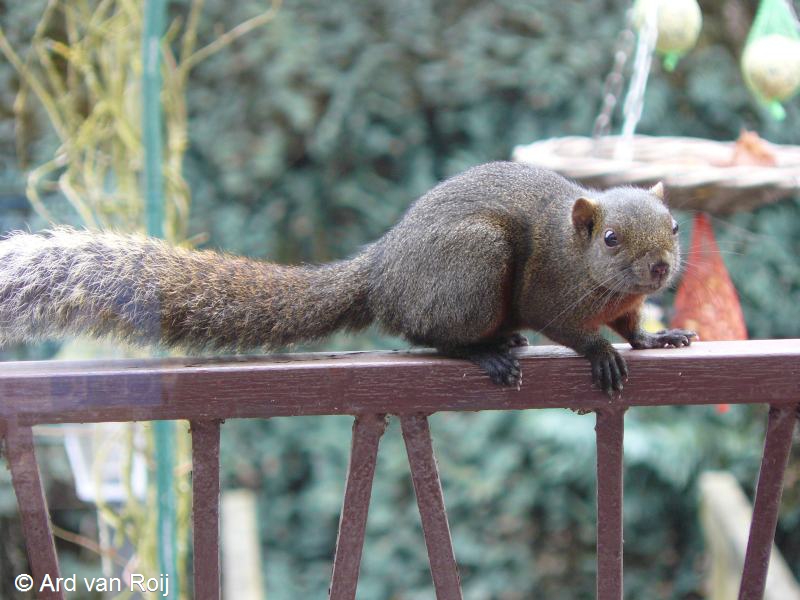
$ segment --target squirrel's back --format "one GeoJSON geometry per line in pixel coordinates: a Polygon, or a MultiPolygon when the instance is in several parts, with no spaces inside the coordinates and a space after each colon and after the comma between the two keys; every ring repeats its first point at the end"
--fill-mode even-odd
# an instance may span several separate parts
{"type": "Polygon", "coordinates": [[[397,224],[374,244],[372,287],[370,298],[371,309],[380,323],[391,332],[404,335],[417,344],[440,346],[446,342],[461,344],[493,335],[497,330],[514,327],[513,304],[522,280],[524,267],[531,259],[548,260],[541,253],[562,250],[542,247],[540,230],[551,230],[552,239],[558,240],[568,235],[572,202],[585,193],[584,189],[551,171],[513,162],[493,162],[474,167],[440,183],[416,201],[397,224]]]}
{"type": "Polygon", "coordinates": [[[468,216],[471,212],[480,211],[483,215],[487,209],[502,212],[520,210],[529,215],[538,213],[554,202],[567,206],[569,201],[588,193],[586,189],[552,171],[520,163],[505,161],[497,161],[478,165],[441,182],[413,203],[403,218],[393,229],[403,229],[405,224],[425,221],[430,222],[431,210],[441,215],[468,216]]]}

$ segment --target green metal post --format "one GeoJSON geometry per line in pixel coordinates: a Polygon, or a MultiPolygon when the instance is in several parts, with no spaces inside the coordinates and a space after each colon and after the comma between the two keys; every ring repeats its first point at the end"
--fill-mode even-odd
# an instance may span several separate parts
{"type": "Polygon", "coordinates": [[[163,224],[164,214],[162,165],[163,161],[162,116],[160,95],[162,86],[161,73],[161,58],[160,45],[165,26],[166,14],[166,0],[145,0],[144,27],[142,45],[142,59],[143,63],[142,120],[144,155],[144,170],[146,223],[148,235],[162,238],[164,230],[163,224]]]}
{"type": "MultiPolygon", "coordinates": [[[[164,237],[163,158],[162,112],[160,95],[162,90],[160,45],[165,30],[166,14],[166,0],[146,0],[144,7],[144,27],[142,43],[143,76],[142,87],[142,123],[144,154],[144,181],[147,233],[152,236],[164,237]]],[[[175,422],[157,421],[154,426],[158,512],[157,517],[159,565],[162,574],[169,577],[169,598],[178,598],[180,589],[177,570],[176,503],[174,480],[175,446],[175,422]]]]}

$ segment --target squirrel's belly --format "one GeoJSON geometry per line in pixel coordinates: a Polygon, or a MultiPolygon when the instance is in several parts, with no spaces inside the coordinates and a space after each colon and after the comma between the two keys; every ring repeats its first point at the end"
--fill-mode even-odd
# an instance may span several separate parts
{"type": "Polygon", "coordinates": [[[622,315],[637,309],[643,303],[645,296],[640,294],[630,294],[632,295],[620,296],[615,298],[606,303],[600,310],[587,317],[584,322],[585,326],[589,329],[596,329],[616,319],[622,315]]]}

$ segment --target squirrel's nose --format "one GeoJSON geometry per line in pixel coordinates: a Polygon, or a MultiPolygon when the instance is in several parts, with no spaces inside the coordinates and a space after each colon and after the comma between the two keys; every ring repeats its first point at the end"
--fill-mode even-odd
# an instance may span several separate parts
{"type": "Polygon", "coordinates": [[[650,269],[651,273],[654,278],[661,279],[665,277],[669,271],[669,264],[663,261],[660,261],[650,265],[650,269]]]}

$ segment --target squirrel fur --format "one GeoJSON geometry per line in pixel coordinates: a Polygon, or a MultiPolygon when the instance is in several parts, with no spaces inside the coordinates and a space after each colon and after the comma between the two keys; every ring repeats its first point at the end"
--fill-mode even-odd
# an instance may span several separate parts
{"type": "Polygon", "coordinates": [[[645,296],[668,286],[680,268],[677,226],[665,204],[660,183],[649,190],[627,187],[598,191],[586,189],[550,171],[512,162],[482,164],[440,183],[416,201],[392,229],[351,259],[317,266],[286,266],[204,250],[190,250],[138,235],[56,228],[40,234],[14,233],[0,242],[0,345],[72,334],[109,335],[139,344],[159,343],[194,350],[276,349],[296,342],[316,340],[340,329],[358,330],[374,323],[418,346],[432,346],[447,356],[470,359],[484,369],[495,383],[520,387],[522,372],[510,348],[528,343],[518,330],[533,329],[589,358],[594,382],[608,393],[621,389],[628,372],[623,358],[598,331],[603,324],[613,328],[635,348],[689,345],[694,333],[677,329],[650,335],[639,328],[640,310],[645,296]]]}

